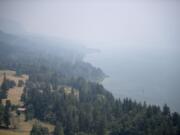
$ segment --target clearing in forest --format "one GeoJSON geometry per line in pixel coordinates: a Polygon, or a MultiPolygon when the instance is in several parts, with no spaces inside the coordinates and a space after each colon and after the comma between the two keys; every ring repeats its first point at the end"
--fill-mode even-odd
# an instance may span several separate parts
{"type": "MultiPolygon", "coordinates": [[[[7,98],[2,100],[2,101],[4,105],[6,100],[10,100],[12,105],[16,105],[20,107],[23,106],[23,102],[21,101],[21,97],[23,93],[23,92],[26,82],[29,78],[29,76],[24,74],[20,76],[17,76],[15,71],[7,70],[0,70],[0,85],[2,84],[4,77],[4,72],[6,76],[6,79],[14,81],[16,85],[15,87],[9,89],[7,94],[7,98]],[[18,85],[19,81],[23,81],[24,82],[22,86],[19,87],[18,85]]],[[[17,116],[15,112],[10,112],[13,114],[13,118],[12,118],[14,122],[12,123],[16,125],[16,128],[14,129],[0,129],[0,135],[29,135],[33,125],[34,124],[37,122],[41,124],[43,126],[48,128],[50,132],[53,132],[54,128],[54,125],[48,123],[37,121],[39,120],[34,119],[30,121],[25,121],[25,114],[20,114],[20,116],[17,116]]]]}

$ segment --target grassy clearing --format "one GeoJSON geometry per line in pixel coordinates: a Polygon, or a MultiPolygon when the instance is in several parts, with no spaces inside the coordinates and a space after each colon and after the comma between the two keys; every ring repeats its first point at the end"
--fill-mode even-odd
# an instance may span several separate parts
{"type": "Polygon", "coordinates": [[[28,132],[29,133],[31,131],[33,124],[37,123],[37,122],[44,127],[47,127],[49,130],[49,132],[53,132],[54,130],[54,125],[47,123],[39,121],[35,119],[34,119],[30,121],[24,121],[25,118],[24,115],[21,115],[20,118],[19,128],[16,130],[23,132],[28,132]]]}
{"type": "Polygon", "coordinates": [[[28,75],[26,75],[16,76],[16,72],[15,71],[5,70],[0,70],[0,85],[2,82],[4,77],[3,74],[6,73],[6,78],[10,80],[13,80],[16,84],[16,86],[12,88],[8,90],[7,97],[7,99],[4,99],[3,98],[3,103],[6,103],[4,102],[8,99],[9,100],[11,100],[11,103],[15,105],[22,105],[22,104],[21,100],[20,102],[21,96],[23,93],[24,86],[20,87],[17,86],[18,85],[18,81],[21,80],[25,82],[29,79],[28,75]]]}
{"type": "Polygon", "coordinates": [[[29,135],[33,125],[34,124],[37,122],[43,126],[43,127],[47,127],[49,131],[49,132],[53,132],[54,130],[54,128],[55,126],[51,124],[43,122],[37,121],[39,120],[34,119],[30,121],[24,121],[24,115],[21,114],[19,123],[18,124],[18,128],[16,129],[0,129],[0,135],[29,135]]]}
{"type": "MultiPolygon", "coordinates": [[[[11,103],[15,105],[20,105],[20,107],[23,103],[20,100],[23,93],[24,87],[26,86],[18,87],[18,81],[21,80],[25,82],[29,79],[29,76],[27,75],[16,76],[16,72],[15,71],[5,70],[0,70],[0,84],[2,83],[4,75],[4,73],[6,73],[6,77],[7,79],[12,80],[16,83],[16,86],[8,90],[7,97],[7,99],[4,99],[3,98],[3,102],[5,105],[5,101],[8,99],[11,100],[11,103]]],[[[25,118],[24,114],[21,114],[18,121],[18,125],[17,129],[0,129],[0,135],[29,135],[32,128],[33,124],[37,122],[43,126],[48,128],[50,132],[53,132],[54,130],[54,125],[51,124],[38,121],[35,119],[34,119],[30,121],[25,121],[24,122],[25,118]]]]}
{"type": "Polygon", "coordinates": [[[6,75],[15,75],[17,73],[15,71],[9,70],[0,70],[0,76],[3,76],[4,73],[6,73],[6,75]]]}
{"type": "Polygon", "coordinates": [[[22,132],[11,130],[6,130],[2,129],[4,130],[0,129],[0,135],[29,135],[29,132],[22,132]]]}

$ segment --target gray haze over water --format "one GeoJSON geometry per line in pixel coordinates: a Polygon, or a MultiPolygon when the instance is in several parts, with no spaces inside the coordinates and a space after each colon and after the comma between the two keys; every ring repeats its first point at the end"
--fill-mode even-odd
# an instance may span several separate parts
{"type": "Polygon", "coordinates": [[[104,72],[109,75],[109,78],[106,78],[103,83],[105,87],[113,93],[115,97],[122,97],[120,98],[129,97],[138,101],[145,101],[148,103],[153,104],[162,105],[166,103],[171,106],[173,111],[180,111],[179,105],[180,89],[180,82],[179,84],[180,76],[180,63],[179,61],[180,53],[178,48],[175,49],[173,46],[163,46],[154,48],[149,46],[144,48],[132,48],[130,49],[125,47],[111,48],[102,49],[100,53],[95,53],[87,55],[85,60],[103,69],[104,72]]]}
{"type": "MultiPolygon", "coordinates": [[[[22,29],[26,30],[27,33],[31,33],[42,34],[51,37],[57,37],[71,40],[77,43],[83,44],[89,48],[95,48],[101,50],[100,53],[93,53],[86,56],[85,60],[102,69],[105,73],[109,75],[109,78],[105,79],[103,83],[105,87],[113,93],[117,97],[130,97],[139,101],[146,101],[153,104],[162,104],[166,103],[171,106],[172,110],[180,111],[179,101],[180,97],[180,13],[180,2],[177,0],[151,0],[117,1],[115,0],[110,2],[106,1],[83,1],[79,0],[75,2],[73,1],[36,1],[12,1],[9,0],[5,1],[0,1],[0,18],[14,21],[22,25],[22,29]]],[[[19,30],[14,28],[16,32],[19,30]]]]}

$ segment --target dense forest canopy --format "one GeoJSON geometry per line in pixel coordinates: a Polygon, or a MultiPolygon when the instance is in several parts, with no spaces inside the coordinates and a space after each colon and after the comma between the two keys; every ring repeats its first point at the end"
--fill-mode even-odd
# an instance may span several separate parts
{"type": "MultiPolygon", "coordinates": [[[[71,47],[74,45],[67,47],[67,42],[58,42],[36,37],[20,37],[12,34],[8,34],[1,31],[0,34],[0,69],[6,69],[15,70],[18,75],[25,74],[29,74],[29,79],[26,83],[22,97],[22,101],[24,102],[24,106],[27,110],[25,114],[26,118],[26,121],[30,120],[34,118],[56,125],[54,132],[51,134],[58,135],[180,135],[180,115],[175,112],[171,112],[169,107],[165,104],[163,108],[155,105],[148,105],[145,103],[139,103],[128,98],[122,99],[115,99],[112,94],[103,87],[99,82],[103,80],[106,75],[98,68],[93,67],[92,65],[83,61],[82,59],[87,51],[83,46],[76,47],[78,46],[71,47]]],[[[4,124],[9,128],[9,113],[12,108],[10,102],[7,102],[6,105],[0,104],[0,124],[4,124]]],[[[31,131],[31,135],[48,135],[50,134],[47,128],[42,127],[41,125],[35,124],[31,131]]],[[[0,93],[5,88],[2,84],[0,93]]]]}

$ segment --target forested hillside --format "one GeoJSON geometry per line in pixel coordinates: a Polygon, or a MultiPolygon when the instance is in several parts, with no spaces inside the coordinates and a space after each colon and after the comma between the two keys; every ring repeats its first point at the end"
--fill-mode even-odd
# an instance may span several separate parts
{"type": "Polygon", "coordinates": [[[74,76],[75,77],[82,77],[95,82],[103,80],[106,76],[101,70],[101,69],[93,67],[90,63],[86,63],[82,60],[86,52],[90,51],[84,47],[85,46],[73,44],[69,41],[63,41],[49,40],[45,38],[37,36],[24,36],[20,37],[15,35],[5,33],[1,31],[0,32],[0,43],[1,47],[0,52],[0,62],[1,60],[0,67],[2,69],[7,69],[5,68],[11,69],[17,71],[17,73],[26,73],[28,74],[36,71],[37,72],[41,72],[49,68],[51,70],[63,75],[70,77],[74,76]]]}
{"type": "MultiPolygon", "coordinates": [[[[31,135],[47,135],[51,134],[56,135],[180,135],[180,115],[175,112],[171,112],[169,107],[165,104],[163,108],[155,105],[148,105],[145,103],[138,103],[127,98],[123,99],[115,99],[112,94],[108,91],[98,82],[104,79],[105,75],[100,69],[94,67],[90,64],[84,62],[82,58],[85,55],[86,49],[81,47],[77,50],[70,47],[66,47],[65,42],[52,42],[42,39],[20,37],[2,32],[0,32],[0,68],[3,69],[15,70],[18,75],[25,74],[29,74],[29,80],[26,82],[22,98],[26,110],[25,115],[25,120],[28,121],[34,118],[45,122],[49,122],[55,126],[54,132],[49,133],[48,129],[35,123],[31,131],[31,135]],[[60,47],[56,45],[60,43],[60,47]]],[[[0,124],[4,126],[9,127],[8,119],[6,114],[13,108],[7,101],[6,105],[0,104],[0,124]]],[[[5,92],[2,84],[0,93],[5,92]]]]}

